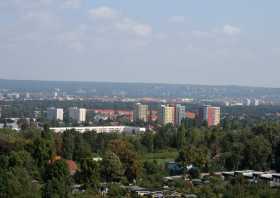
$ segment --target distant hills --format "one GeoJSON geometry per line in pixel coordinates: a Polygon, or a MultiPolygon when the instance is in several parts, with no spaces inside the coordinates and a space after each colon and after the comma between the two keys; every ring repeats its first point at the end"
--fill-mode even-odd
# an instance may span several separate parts
{"type": "Polygon", "coordinates": [[[140,97],[181,97],[204,98],[244,98],[244,97],[253,98],[280,99],[280,88],[269,88],[237,86],[221,86],[178,84],[142,83],[124,83],[102,82],[88,82],[54,81],[45,81],[23,80],[8,80],[0,79],[0,89],[7,89],[18,92],[51,92],[58,88],[68,94],[77,95],[106,96],[117,96],[140,97]]]}

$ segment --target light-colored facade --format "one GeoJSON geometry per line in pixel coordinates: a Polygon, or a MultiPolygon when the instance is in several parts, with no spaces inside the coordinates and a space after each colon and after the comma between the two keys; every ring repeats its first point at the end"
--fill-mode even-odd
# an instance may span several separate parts
{"type": "Polygon", "coordinates": [[[167,105],[162,105],[160,111],[160,118],[161,124],[165,125],[168,124],[173,124],[174,126],[175,122],[175,107],[167,105]]]}
{"type": "Polygon", "coordinates": [[[136,121],[140,120],[146,122],[148,122],[149,118],[149,109],[148,105],[139,103],[138,102],[135,106],[135,108],[133,114],[133,120],[136,121]]]}
{"type": "Polygon", "coordinates": [[[70,108],[69,109],[69,118],[73,120],[73,121],[80,122],[85,122],[86,120],[86,112],[87,110],[83,108],[72,107],[70,108]]]}
{"type": "Polygon", "coordinates": [[[123,126],[96,126],[92,127],[65,127],[49,128],[52,130],[56,133],[62,133],[65,131],[73,129],[81,133],[84,133],[90,131],[94,131],[97,133],[141,133],[146,132],[146,128],[141,127],[123,126]]]}
{"type": "Polygon", "coordinates": [[[175,121],[176,125],[180,125],[183,119],[187,117],[186,116],[185,108],[186,110],[185,106],[178,104],[176,106],[176,110],[175,121]]]}
{"type": "Polygon", "coordinates": [[[201,122],[206,121],[207,121],[208,125],[208,127],[215,126],[219,125],[220,123],[221,112],[220,107],[216,107],[207,105],[201,108],[199,112],[199,117],[201,122]]]}
{"type": "Polygon", "coordinates": [[[63,116],[64,112],[62,108],[58,108],[50,107],[52,108],[48,108],[47,111],[47,119],[50,120],[56,120],[63,121],[63,116]]]}

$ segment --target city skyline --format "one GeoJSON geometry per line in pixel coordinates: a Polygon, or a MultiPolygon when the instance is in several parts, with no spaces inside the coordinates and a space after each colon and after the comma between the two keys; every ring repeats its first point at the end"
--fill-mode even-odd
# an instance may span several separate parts
{"type": "Polygon", "coordinates": [[[16,0],[0,2],[0,11],[4,17],[0,21],[2,25],[0,37],[1,78],[6,79],[81,81],[138,82],[151,83],[226,85],[237,85],[271,87],[280,87],[280,81],[277,75],[280,51],[279,28],[277,24],[279,2],[275,1],[265,2],[253,2],[237,0],[233,2],[207,1],[170,1],[162,2],[158,0],[152,1],[131,2],[123,0],[117,2],[108,0],[95,2],[84,0],[28,0],[24,1],[16,0]]]}

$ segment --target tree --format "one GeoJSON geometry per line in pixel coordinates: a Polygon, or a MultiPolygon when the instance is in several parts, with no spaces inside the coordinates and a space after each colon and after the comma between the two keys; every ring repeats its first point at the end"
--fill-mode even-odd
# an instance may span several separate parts
{"type": "Polygon", "coordinates": [[[157,161],[153,160],[154,161],[145,161],[143,166],[147,175],[157,174],[155,173],[157,173],[161,170],[159,165],[158,165],[157,161]]]}
{"type": "Polygon", "coordinates": [[[183,125],[179,127],[177,131],[176,141],[176,145],[178,149],[180,149],[186,145],[186,131],[183,125]]]}
{"type": "Polygon", "coordinates": [[[68,171],[68,166],[65,160],[57,160],[53,163],[48,165],[46,172],[46,180],[49,180],[55,178],[59,178],[64,179],[70,176],[69,169],[68,171]]]}
{"type": "Polygon", "coordinates": [[[275,166],[277,171],[279,172],[280,170],[280,142],[279,142],[276,147],[275,150],[275,166]]]}
{"type": "Polygon", "coordinates": [[[102,177],[103,177],[105,181],[110,182],[119,181],[123,175],[123,169],[122,164],[118,156],[112,152],[111,151],[107,151],[104,156],[101,165],[102,169],[101,170],[102,177]]]}
{"type": "Polygon", "coordinates": [[[133,181],[139,176],[141,167],[140,162],[137,157],[135,152],[129,151],[127,154],[125,161],[124,159],[125,173],[126,178],[127,176],[128,181],[132,182],[133,181]]]}
{"type": "Polygon", "coordinates": [[[10,170],[6,171],[0,171],[0,197],[4,197],[2,198],[9,197],[19,197],[26,198],[31,197],[29,198],[41,197],[40,194],[40,189],[38,183],[36,183],[32,181],[32,177],[28,174],[27,170],[21,167],[17,167],[15,168],[11,168],[10,170]]]}
{"type": "Polygon", "coordinates": [[[66,161],[62,160],[58,160],[53,163],[54,164],[49,164],[46,171],[45,178],[46,183],[43,190],[43,197],[47,198],[58,197],[69,197],[71,192],[71,184],[70,175],[66,161]]]}
{"type": "Polygon", "coordinates": [[[55,152],[55,148],[53,142],[49,142],[49,141],[42,138],[37,138],[33,143],[31,147],[31,149],[32,155],[35,160],[36,163],[39,168],[44,168],[47,164],[48,162],[54,154],[55,152]]]}
{"type": "Polygon", "coordinates": [[[226,169],[231,170],[239,170],[239,169],[242,164],[243,158],[244,158],[243,154],[244,150],[244,145],[242,143],[234,142],[233,142],[228,152],[227,152],[222,155],[225,161],[225,163],[224,165],[226,169]]]}
{"type": "Polygon", "coordinates": [[[131,182],[135,179],[136,179],[140,172],[140,163],[138,159],[138,157],[136,153],[133,149],[133,146],[126,141],[124,140],[111,140],[108,145],[108,149],[115,153],[120,159],[123,165],[124,171],[124,173],[128,180],[131,182]]]}
{"type": "Polygon", "coordinates": [[[142,144],[147,148],[148,152],[153,152],[154,150],[154,135],[153,133],[149,131],[150,132],[145,133],[142,137],[141,140],[141,144],[142,144]]]}
{"type": "Polygon", "coordinates": [[[185,170],[187,165],[193,165],[199,168],[206,168],[209,159],[208,158],[208,153],[206,148],[190,146],[180,151],[177,159],[175,160],[180,163],[184,169],[185,170]]]}
{"type": "Polygon", "coordinates": [[[158,133],[156,133],[154,140],[155,140],[154,145],[156,149],[163,149],[168,147],[176,147],[175,143],[176,139],[176,133],[175,129],[172,124],[167,124],[159,129],[158,133]]]}
{"type": "Polygon", "coordinates": [[[253,138],[248,140],[247,139],[246,146],[244,152],[244,163],[248,168],[256,170],[266,170],[270,168],[271,163],[269,160],[272,150],[270,143],[262,136],[257,136],[253,138]]]}
{"type": "Polygon", "coordinates": [[[109,187],[108,197],[113,198],[121,198],[125,197],[126,191],[122,188],[121,188],[119,184],[111,184],[109,187]]]}
{"type": "Polygon", "coordinates": [[[85,187],[92,187],[95,189],[99,186],[100,178],[100,165],[99,163],[94,161],[91,159],[82,159],[81,162],[81,169],[79,175],[79,181],[84,184],[87,186],[85,187]]]}
{"type": "Polygon", "coordinates": [[[85,142],[83,138],[79,133],[75,138],[75,147],[73,155],[73,159],[76,161],[79,161],[84,158],[91,158],[92,154],[91,155],[91,150],[90,145],[86,142],[85,142]]]}
{"type": "Polygon", "coordinates": [[[74,157],[75,146],[75,142],[76,132],[72,130],[68,130],[70,131],[65,131],[62,136],[63,146],[62,150],[63,156],[66,159],[72,160],[74,157]]]}
{"type": "Polygon", "coordinates": [[[17,122],[18,125],[21,130],[23,131],[29,128],[30,126],[30,125],[27,119],[19,119],[17,122]]]}

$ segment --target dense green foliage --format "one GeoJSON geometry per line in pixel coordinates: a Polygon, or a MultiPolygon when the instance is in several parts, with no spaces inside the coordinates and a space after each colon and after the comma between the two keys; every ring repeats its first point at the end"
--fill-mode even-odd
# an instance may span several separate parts
{"type": "MultiPolygon", "coordinates": [[[[176,128],[170,125],[158,128],[155,132],[148,132],[144,134],[134,135],[112,134],[98,134],[94,132],[88,132],[81,134],[73,130],[68,131],[62,134],[53,134],[46,126],[43,130],[28,128],[20,132],[16,132],[6,129],[0,130],[0,197],[82,197],[99,196],[105,182],[109,188],[108,197],[123,197],[128,193],[123,186],[133,183],[144,187],[157,188],[165,186],[164,176],[168,176],[169,172],[165,168],[165,163],[169,161],[176,161],[184,167],[191,164],[197,168],[190,171],[184,169],[184,173],[188,173],[191,178],[199,178],[201,173],[206,172],[211,173],[216,171],[250,169],[263,171],[273,169],[279,171],[280,163],[280,125],[276,122],[260,122],[245,127],[229,121],[226,127],[207,128],[202,126],[198,127],[186,120],[180,127],[176,128]],[[70,175],[66,160],[74,160],[78,165],[79,169],[75,175],[70,175]],[[78,193],[74,193],[74,184],[80,184],[78,193]],[[61,156],[62,160],[53,160],[56,156],[61,156]],[[96,157],[101,157],[103,160],[92,160],[96,157]]],[[[199,186],[191,186],[185,180],[180,180],[168,185],[180,192],[197,194],[202,197],[235,197],[236,193],[241,197],[257,197],[263,195],[270,195],[267,197],[277,197],[278,190],[269,188],[264,184],[249,184],[241,178],[226,182],[214,177],[210,177],[210,184],[199,186]]]]}

